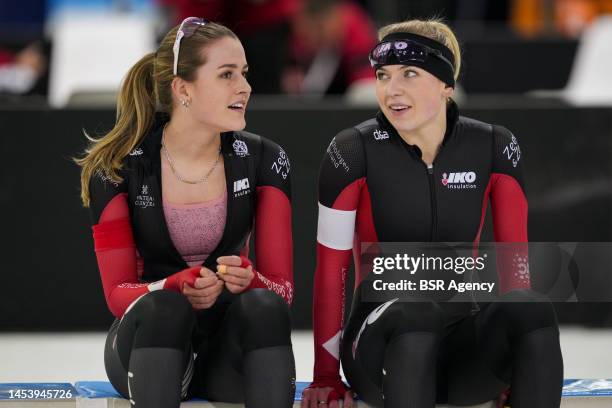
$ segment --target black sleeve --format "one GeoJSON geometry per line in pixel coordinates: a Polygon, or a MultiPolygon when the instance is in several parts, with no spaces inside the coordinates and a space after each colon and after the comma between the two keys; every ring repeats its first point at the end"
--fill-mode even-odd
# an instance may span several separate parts
{"type": "Polygon", "coordinates": [[[258,168],[258,172],[257,187],[268,186],[275,187],[284,192],[290,200],[291,196],[291,185],[290,174],[291,166],[289,157],[282,147],[268,139],[261,137],[261,150],[258,168]]]}
{"type": "Polygon", "coordinates": [[[319,202],[327,207],[332,208],[336,199],[347,186],[366,175],[365,166],[365,154],[359,131],[355,128],[350,128],[342,131],[333,138],[328,147],[325,154],[320,168],[319,179],[319,202]]]}
{"type": "Polygon", "coordinates": [[[524,184],[522,164],[523,160],[521,149],[517,138],[505,127],[494,125],[493,128],[494,141],[493,166],[492,172],[507,175],[515,179],[524,191],[524,184]]]}
{"type": "Polygon", "coordinates": [[[110,179],[110,177],[103,171],[98,169],[93,174],[89,182],[90,204],[90,209],[92,220],[92,224],[97,224],[105,208],[112,199],[119,194],[127,192],[126,172],[122,170],[118,174],[123,180],[122,182],[118,183],[110,179]]]}

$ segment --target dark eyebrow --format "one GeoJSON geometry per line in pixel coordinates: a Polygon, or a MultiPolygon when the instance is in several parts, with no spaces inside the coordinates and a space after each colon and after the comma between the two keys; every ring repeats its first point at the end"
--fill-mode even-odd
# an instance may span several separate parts
{"type": "MultiPolygon", "coordinates": [[[[238,65],[236,64],[224,64],[220,66],[216,69],[230,68],[237,69],[238,67],[238,65]]],[[[248,64],[245,64],[243,67],[243,69],[248,69],[248,64]]]]}

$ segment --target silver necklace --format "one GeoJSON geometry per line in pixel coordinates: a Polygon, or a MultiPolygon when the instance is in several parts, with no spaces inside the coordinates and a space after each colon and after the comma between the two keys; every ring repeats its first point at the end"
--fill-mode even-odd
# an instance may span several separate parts
{"type": "Polygon", "coordinates": [[[162,148],[164,155],[170,166],[172,172],[178,180],[184,183],[193,185],[202,183],[206,181],[212,173],[218,164],[220,160],[221,156],[221,147],[220,145],[217,158],[205,176],[199,179],[193,181],[183,178],[177,171],[173,160],[170,155],[166,146],[165,145],[165,133],[166,127],[164,127],[162,134],[162,148]]]}

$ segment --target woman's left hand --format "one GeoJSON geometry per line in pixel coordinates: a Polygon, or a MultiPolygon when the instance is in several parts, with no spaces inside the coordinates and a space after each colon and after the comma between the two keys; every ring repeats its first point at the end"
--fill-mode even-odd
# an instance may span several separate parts
{"type": "Polygon", "coordinates": [[[242,267],[242,259],[238,256],[233,255],[231,256],[222,256],[217,259],[218,266],[217,267],[217,276],[225,282],[225,285],[230,292],[236,294],[243,292],[250,284],[254,277],[254,274],[252,266],[242,267]]]}

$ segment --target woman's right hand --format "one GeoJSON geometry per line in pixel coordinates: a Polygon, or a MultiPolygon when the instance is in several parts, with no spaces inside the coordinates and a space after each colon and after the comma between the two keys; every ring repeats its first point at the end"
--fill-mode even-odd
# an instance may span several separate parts
{"type": "Polygon", "coordinates": [[[354,405],[353,391],[348,388],[340,381],[336,381],[332,383],[326,384],[318,382],[314,382],[307,388],[303,391],[301,404],[301,408],[339,408],[339,399],[344,398],[343,408],[352,408],[354,405]]]}
{"type": "Polygon", "coordinates": [[[182,293],[186,296],[194,309],[199,310],[210,308],[216,301],[224,286],[224,282],[217,277],[217,275],[208,268],[202,267],[200,270],[200,277],[196,278],[192,286],[186,282],[183,283],[182,293]]]}

